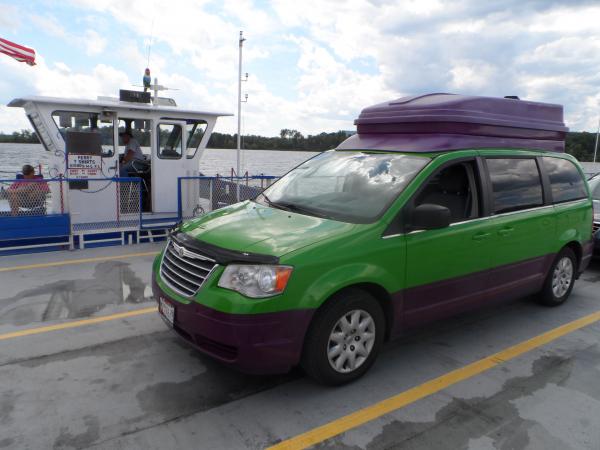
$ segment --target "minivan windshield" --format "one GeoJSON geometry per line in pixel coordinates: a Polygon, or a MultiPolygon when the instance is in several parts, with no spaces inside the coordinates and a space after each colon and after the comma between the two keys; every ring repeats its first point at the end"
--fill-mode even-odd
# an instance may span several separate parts
{"type": "Polygon", "coordinates": [[[256,201],[275,208],[352,223],[369,223],[375,221],[387,208],[414,177],[431,160],[427,157],[388,153],[371,153],[356,151],[327,151],[305,162],[287,174],[257,197],[256,201]]]}

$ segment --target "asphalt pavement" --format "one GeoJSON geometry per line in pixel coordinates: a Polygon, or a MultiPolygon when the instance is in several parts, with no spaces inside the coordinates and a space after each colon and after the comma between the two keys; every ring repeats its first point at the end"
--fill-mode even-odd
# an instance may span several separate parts
{"type": "Polygon", "coordinates": [[[160,247],[159,243],[58,253],[3,257],[0,266],[0,448],[29,449],[63,448],[130,449],[219,449],[300,448],[310,445],[326,449],[600,449],[600,315],[600,262],[595,261],[577,282],[569,301],[559,308],[544,308],[527,298],[430,325],[386,346],[369,374],[352,384],[334,389],[317,385],[297,370],[278,376],[259,377],[240,374],[196,352],[166,328],[156,312],[150,289],[151,262],[160,247]],[[480,371],[481,362],[492,361],[480,371]],[[545,340],[530,340],[544,334],[545,340]]]}

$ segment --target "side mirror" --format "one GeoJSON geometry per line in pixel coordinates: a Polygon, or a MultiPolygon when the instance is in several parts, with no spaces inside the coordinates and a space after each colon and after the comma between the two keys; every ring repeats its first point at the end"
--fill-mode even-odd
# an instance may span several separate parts
{"type": "Polygon", "coordinates": [[[450,210],[443,206],[435,204],[422,204],[413,209],[411,224],[413,229],[423,230],[436,229],[447,227],[450,225],[450,210]]]}

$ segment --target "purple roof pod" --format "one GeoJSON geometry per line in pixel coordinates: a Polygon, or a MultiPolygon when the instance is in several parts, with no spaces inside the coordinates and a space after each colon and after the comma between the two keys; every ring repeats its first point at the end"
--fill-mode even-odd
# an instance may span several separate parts
{"type": "Polygon", "coordinates": [[[498,148],[525,149],[564,152],[564,141],[568,128],[564,125],[562,105],[526,101],[515,99],[457,95],[453,94],[437,93],[418,96],[406,97],[368,107],[362,110],[355,122],[358,132],[340,144],[337,149],[355,149],[392,150],[406,152],[437,152],[462,149],[498,148]]]}

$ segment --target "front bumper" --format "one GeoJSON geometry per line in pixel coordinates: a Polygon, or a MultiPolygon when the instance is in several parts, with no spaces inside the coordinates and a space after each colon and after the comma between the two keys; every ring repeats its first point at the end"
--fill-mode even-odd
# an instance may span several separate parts
{"type": "Polygon", "coordinates": [[[177,334],[201,352],[209,355],[245,373],[262,374],[285,373],[299,363],[305,334],[313,314],[315,310],[297,310],[259,314],[228,314],[207,307],[195,302],[184,304],[173,299],[160,288],[153,273],[152,286],[155,300],[163,299],[175,307],[175,313],[173,329],[177,334]]]}

